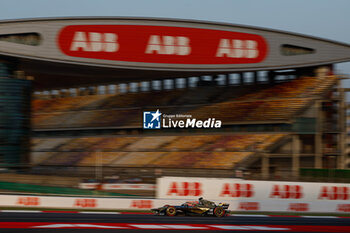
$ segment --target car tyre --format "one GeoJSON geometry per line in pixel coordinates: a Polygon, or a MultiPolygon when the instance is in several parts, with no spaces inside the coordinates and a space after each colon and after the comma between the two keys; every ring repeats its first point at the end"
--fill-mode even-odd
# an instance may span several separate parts
{"type": "Polygon", "coordinates": [[[166,210],[166,215],[169,216],[175,216],[176,214],[176,208],[172,206],[169,206],[166,210]]]}
{"type": "Polygon", "coordinates": [[[225,210],[221,207],[215,207],[213,211],[214,215],[214,216],[219,217],[223,217],[225,214],[225,210]]]}

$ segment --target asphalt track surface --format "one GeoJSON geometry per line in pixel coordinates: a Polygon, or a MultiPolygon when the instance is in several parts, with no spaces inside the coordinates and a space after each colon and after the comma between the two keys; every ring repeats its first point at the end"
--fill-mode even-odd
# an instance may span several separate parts
{"type": "Polygon", "coordinates": [[[350,232],[350,218],[322,217],[284,217],[252,216],[227,216],[222,218],[208,217],[177,216],[173,217],[135,214],[130,214],[78,213],[50,213],[0,212],[0,233],[25,233],[29,232],[34,233],[49,233],[53,232],[72,233],[122,233],[126,232],[133,233],[168,232],[175,233],[186,232],[191,233],[196,232],[200,233],[227,232],[277,232],[350,232]]]}

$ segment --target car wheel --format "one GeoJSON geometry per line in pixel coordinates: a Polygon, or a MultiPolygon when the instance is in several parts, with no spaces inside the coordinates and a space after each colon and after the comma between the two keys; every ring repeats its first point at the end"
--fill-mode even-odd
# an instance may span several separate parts
{"type": "Polygon", "coordinates": [[[219,217],[223,217],[225,214],[225,210],[221,207],[215,207],[213,212],[214,214],[214,216],[219,217]]]}
{"type": "Polygon", "coordinates": [[[169,216],[175,216],[176,215],[176,211],[175,207],[170,206],[170,208],[169,206],[166,210],[166,215],[169,216]]]}

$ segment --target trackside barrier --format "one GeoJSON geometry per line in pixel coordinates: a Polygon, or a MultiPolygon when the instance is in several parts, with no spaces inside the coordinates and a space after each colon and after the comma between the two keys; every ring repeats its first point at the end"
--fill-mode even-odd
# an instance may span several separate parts
{"type": "Polygon", "coordinates": [[[67,209],[91,209],[118,210],[122,209],[127,210],[150,210],[148,209],[168,204],[175,205],[180,204],[178,200],[170,200],[148,199],[117,198],[97,198],[75,197],[65,197],[43,196],[35,196],[13,195],[0,195],[0,207],[36,207],[40,208],[67,209]]]}
{"type": "Polygon", "coordinates": [[[334,213],[350,213],[350,184],[332,183],[318,183],[255,181],[232,179],[180,178],[182,177],[163,177],[158,180],[157,189],[157,199],[114,198],[110,197],[102,198],[70,197],[38,196],[10,195],[0,195],[0,207],[26,207],[75,209],[134,210],[147,210],[167,204],[174,205],[179,205],[186,201],[197,200],[201,196],[207,199],[217,202],[226,202],[230,204],[229,210],[233,211],[292,212],[311,212],[334,213]]]}
{"type": "Polygon", "coordinates": [[[135,183],[136,184],[124,183],[108,183],[104,184],[96,183],[80,183],[79,186],[80,189],[95,189],[99,188],[102,190],[154,190],[156,189],[156,185],[152,184],[147,184],[139,183],[141,184],[135,183]]]}
{"type": "Polygon", "coordinates": [[[33,193],[50,194],[54,194],[75,195],[82,195],[80,196],[89,195],[98,195],[119,196],[136,196],[134,195],[126,194],[114,193],[106,192],[99,190],[92,190],[94,191],[89,190],[85,190],[76,188],[62,187],[55,187],[39,185],[27,184],[11,182],[0,182],[0,185],[1,189],[5,190],[9,190],[19,192],[29,192],[33,193]]]}
{"type": "Polygon", "coordinates": [[[251,181],[252,180],[231,179],[201,178],[175,177],[162,177],[157,180],[157,198],[164,199],[180,199],[184,200],[191,199],[197,199],[201,196],[210,200],[218,200],[230,203],[230,209],[237,211],[251,211],[306,212],[350,212],[350,184],[346,183],[322,183],[300,182],[251,181]]]}
{"type": "MultiPolygon", "coordinates": [[[[183,200],[173,199],[140,199],[118,198],[96,198],[74,197],[33,196],[11,195],[0,195],[0,207],[32,207],[58,209],[73,209],[118,210],[147,210],[167,204],[172,205],[179,205],[183,203],[183,200]]],[[[235,200],[225,201],[230,204],[229,210],[234,211],[243,211],[290,212],[311,212],[334,213],[350,213],[350,205],[348,201],[328,201],[323,203],[310,201],[306,202],[298,202],[291,200],[281,200],[259,201],[255,200],[249,201],[235,200]]],[[[221,200],[213,200],[218,202],[221,200]]]]}

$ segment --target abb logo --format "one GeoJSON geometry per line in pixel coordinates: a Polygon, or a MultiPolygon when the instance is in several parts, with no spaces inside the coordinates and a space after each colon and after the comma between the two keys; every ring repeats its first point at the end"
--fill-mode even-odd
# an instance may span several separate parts
{"type": "Polygon", "coordinates": [[[240,202],[238,208],[240,210],[245,210],[249,211],[254,210],[259,210],[260,208],[259,202],[240,202]]]}
{"type": "Polygon", "coordinates": [[[131,203],[130,207],[133,208],[152,208],[153,206],[153,201],[151,200],[133,200],[131,203]]]}
{"type": "Polygon", "coordinates": [[[119,45],[117,42],[117,38],[118,38],[117,34],[113,33],[107,33],[89,32],[85,32],[77,31],[74,35],[70,48],[70,51],[75,51],[96,52],[115,52],[119,49],[119,45]]]}
{"type": "Polygon", "coordinates": [[[97,207],[97,200],[95,199],[76,199],[74,203],[74,207],[90,208],[94,208],[97,207]]]}
{"type": "Polygon", "coordinates": [[[202,184],[198,182],[172,182],[169,187],[167,194],[169,196],[175,195],[176,196],[198,196],[202,195],[203,191],[202,190],[202,184]]]}
{"type": "Polygon", "coordinates": [[[329,186],[322,186],[320,192],[318,199],[335,200],[348,200],[349,198],[349,188],[347,187],[329,186]]]}
{"type": "Polygon", "coordinates": [[[270,194],[270,198],[292,199],[300,199],[303,197],[302,186],[298,185],[274,185],[270,194]]]}
{"type": "Polygon", "coordinates": [[[350,212],[350,204],[338,204],[337,209],[337,211],[342,212],[350,212]]]}
{"type": "Polygon", "coordinates": [[[218,51],[217,49],[216,57],[220,57],[241,58],[255,58],[257,57],[259,53],[257,45],[259,44],[256,41],[252,40],[242,40],[232,39],[234,40],[226,39],[222,39],[219,44],[218,51]]]}
{"type": "Polygon", "coordinates": [[[218,64],[241,64],[258,63],[263,61],[267,55],[268,51],[268,46],[264,38],[259,35],[247,33],[199,28],[147,25],[122,25],[70,25],[63,28],[59,33],[57,39],[57,43],[60,50],[67,56],[74,57],[106,60],[122,62],[133,62],[148,63],[147,66],[152,66],[152,64],[157,67],[156,63],[177,64],[181,64],[200,65],[209,64],[213,65],[218,64]]]}
{"type": "Polygon", "coordinates": [[[188,37],[178,36],[167,36],[151,35],[145,52],[147,54],[151,54],[156,53],[154,54],[175,55],[189,55],[191,51],[191,47],[189,45],[189,39],[188,37]]]}
{"type": "Polygon", "coordinates": [[[18,205],[31,206],[39,206],[40,204],[40,199],[37,197],[19,197],[17,200],[16,204],[18,205]]]}
{"type": "Polygon", "coordinates": [[[220,195],[222,197],[228,196],[229,197],[242,197],[249,198],[254,196],[254,187],[252,184],[248,184],[232,183],[234,184],[225,183],[222,188],[220,195]]]}
{"type": "Polygon", "coordinates": [[[290,211],[309,211],[309,204],[307,203],[290,203],[288,209],[290,211]]]}

